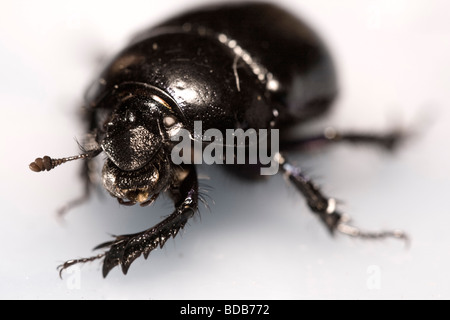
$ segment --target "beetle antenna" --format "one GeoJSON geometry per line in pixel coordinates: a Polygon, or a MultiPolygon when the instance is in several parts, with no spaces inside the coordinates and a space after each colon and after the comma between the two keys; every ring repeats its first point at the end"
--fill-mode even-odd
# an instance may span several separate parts
{"type": "Polygon", "coordinates": [[[49,156],[45,156],[42,158],[36,158],[35,161],[29,164],[29,168],[34,172],[49,171],[57,166],[58,166],[66,162],[80,159],[84,159],[89,157],[93,157],[91,153],[84,153],[75,156],[67,157],[56,159],[50,158],[49,156]]]}

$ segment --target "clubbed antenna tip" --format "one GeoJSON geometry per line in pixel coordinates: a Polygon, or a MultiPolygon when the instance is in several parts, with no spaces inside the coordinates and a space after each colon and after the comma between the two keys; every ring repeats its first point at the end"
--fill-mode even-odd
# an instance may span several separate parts
{"type": "Polygon", "coordinates": [[[44,156],[43,158],[36,158],[34,162],[30,163],[29,166],[30,170],[35,171],[33,172],[49,171],[57,166],[69,161],[70,161],[87,158],[88,157],[88,153],[84,153],[76,156],[67,157],[58,159],[53,159],[48,156],[44,156]]]}

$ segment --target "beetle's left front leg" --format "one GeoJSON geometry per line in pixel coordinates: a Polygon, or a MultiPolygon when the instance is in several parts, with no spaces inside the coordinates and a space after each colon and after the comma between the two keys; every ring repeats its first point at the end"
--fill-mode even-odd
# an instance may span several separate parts
{"type": "Polygon", "coordinates": [[[304,196],[310,209],[319,216],[319,217],[331,233],[338,231],[349,236],[370,239],[381,239],[390,237],[402,239],[408,244],[408,237],[403,231],[399,230],[364,231],[354,226],[348,224],[348,218],[338,211],[336,200],[333,198],[325,196],[321,190],[316,186],[312,180],[305,176],[301,170],[290,163],[280,154],[278,154],[278,160],[281,170],[286,176],[304,196]]]}
{"type": "Polygon", "coordinates": [[[175,237],[181,228],[182,229],[190,218],[193,217],[198,207],[198,181],[195,166],[186,166],[180,175],[179,173],[179,181],[171,187],[171,191],[174,196],[175,207],[175,211],[165,219],[153,227],[147,230],[138,233],[118,236],[112,241],[104,243],[94,249],[101,249],[108,248],[109,250],[102,254],[89,258],[70,260],[60,266],[60,272],[74,264],[87,262],[102,258],[104,257],[103,266],[103,276],[106,277],[110,270],[120,264],[124,274],[126,274],[132,262],[142,254],[147,258],[151,251],[159,246],[162,248],[166,241],[171,237],[175,237]]]}
{"type": "Polygon", "coordinates": [[[345,132],[341,132],[331,127],[327,127],[323,132],[316,135],[294,140],[286,140],[281,142],[280,149],[283,150],[289,151],[298,149],[299,150],[328,145],[335,143],[340,143],[361,144],[379,147],[388,151],[392,151],[396,149],[399,144],[403,142],[413,134],[413,132],[408,132],[400,128],[389,131],[385,133],[363,132],[355,132],[349,131],[345,132]]]}

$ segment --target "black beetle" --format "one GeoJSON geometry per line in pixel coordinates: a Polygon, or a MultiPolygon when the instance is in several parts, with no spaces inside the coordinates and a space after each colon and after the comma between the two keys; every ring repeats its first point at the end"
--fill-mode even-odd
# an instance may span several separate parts
{"type": "MultiPolygon", "coordinates": [[[[119,236],[96,247],[107,251],[89,258],[70,260],[60,266],[61,271],[72,265],[103,258],[103,277],[115,266],[121,265],[123,273],[127,273],[131,263],[142,254],[146,258],[158,245],[162,247],[168,238],[176,236],[198,209],[199,194],[195,165],[187,163],[175,164],[170,157],[175,144],[171,137],[181,129],[187,130],[195,141],[194,122],[201,120],[203,131],[214,128],[224,133],[228,129],[279,129],[281,134],[280,151],[275,153],[273,158],[284,174],[306,198],[308,205],[332,233],[336,231],[361,238],[379,238],[392,237],[406,239],[406,234],[400,231],[365,232],[347,224],[347,218],[337,210],[335,200],[324,195],[302,171],[289,163],[284,154],[285,150],[302,148],[311,144],[324,144],[342,141],[373,144],[391,150],[404,135],[399,130],[383,134],[340,133],[332,129],[311,137],[289,140],[284,134],[287,128],[326,114],[337,94],[337,84],[334,66],[328,51],[316,33],[302,21],[277,6],[266,3],[245,3],[204,7],[178,16],[145,31],[136,36],[129,45],[114,58],[87,93],[86,104],[88,140],[82,147],[83,153],[77,156],[55,159],[45,156],[30,163],[30,169],[37,172],[52,169],[59,164],[76,159],[85,159],[83,171],[86,182],[86,197],[93,186],[91,165],[93,158],[103,152],[107,157],[103,167],[102,180],[107,191],[123,205],[147,205],[153,202],[161,192],[169,191],[175,205],[175,211],[154,227],[138,233],[119,236]]],[[[240,173],[252,178],[258,177],[261,163],[253,164],[246,163],[234,166],[240,173]]],[[[81,201],[80,199],[71,203],[67,208],[81,201]]]]}

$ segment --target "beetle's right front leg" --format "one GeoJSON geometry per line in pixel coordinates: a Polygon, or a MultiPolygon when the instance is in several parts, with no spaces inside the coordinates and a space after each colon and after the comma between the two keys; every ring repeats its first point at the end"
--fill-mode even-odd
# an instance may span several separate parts
{"type": "Polygon", "coordinates": [[[174,197],[175,207],[174,212],[165,219],[150,229],[134,234],[116,236],[115,240],[104,243],[94,249],[103,249],[108,248],[109,250],[99,255],[88,258],[69,260],[59,267],[61,273],[65,269],[75,264],[88,262],[99,259],[104,257],[103,266],[103,276],[106,277],[110,270],[120,264],[124,274],[126,274],[132,262],[142,254],[147,258],[151,251],[159,246],[162,248],[166,241],[171,237],[175,237],[191,217],[193,217],[198,207],[198,182],[195,165],[187,166],[179,173],[177,183],[173,184],[170,191],[174,197]]]}

